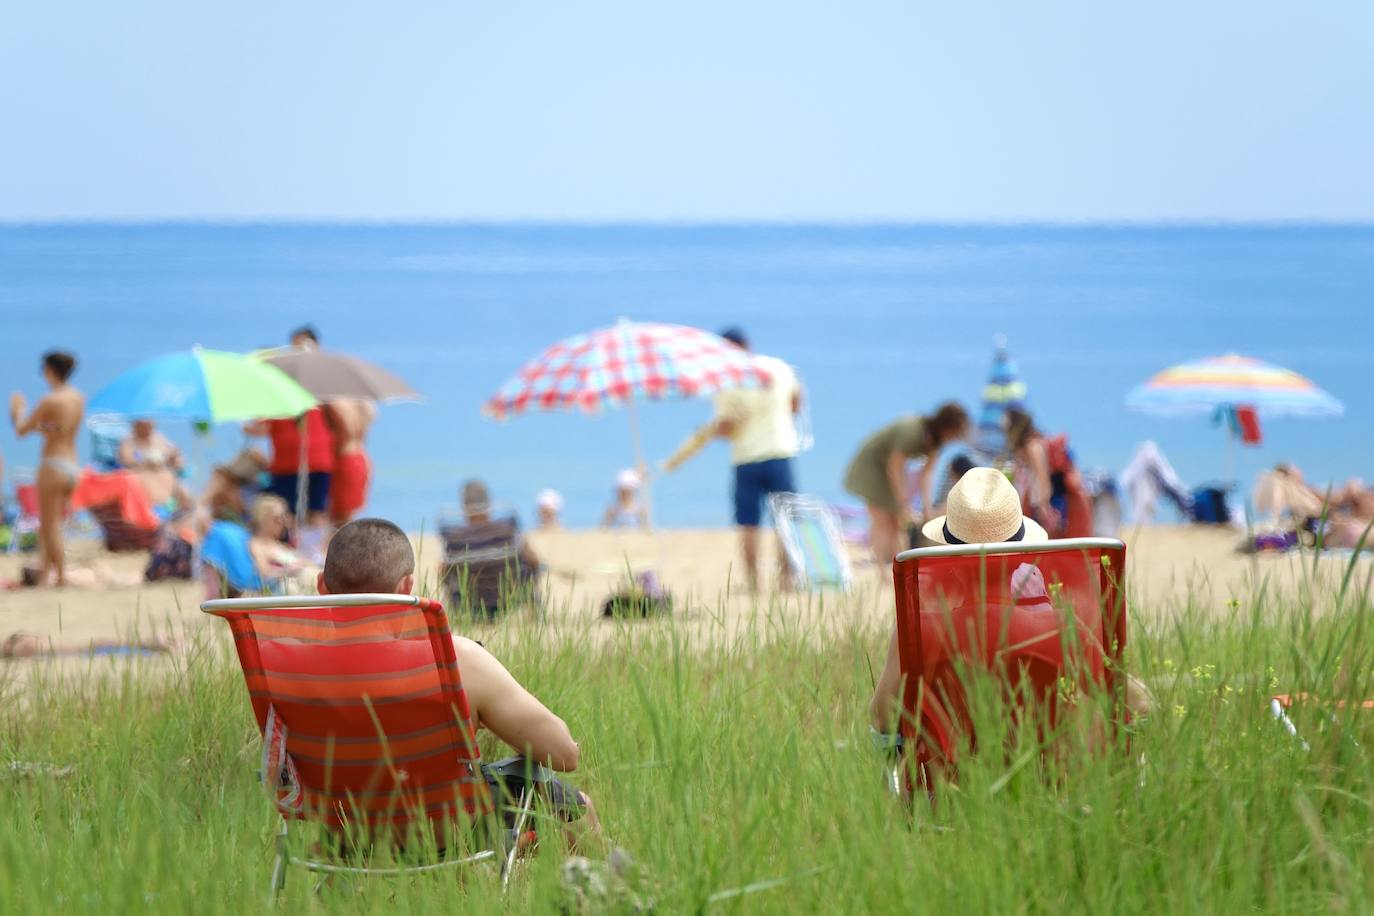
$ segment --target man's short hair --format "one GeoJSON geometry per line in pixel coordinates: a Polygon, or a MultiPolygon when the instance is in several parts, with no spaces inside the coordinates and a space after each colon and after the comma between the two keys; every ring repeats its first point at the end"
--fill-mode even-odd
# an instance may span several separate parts
{"type": "Polygon", "coordinates": [[[748,339],[742,328],[735,326],[731,326],[721,331],[719,336],[728,341],[743,349],[748,349],[748,339]]]}
{"type": "Polygon", "coordinates": [[[413,548],[405,532],[392,522],[377,518],[364,518],[350,522],[338,530],[330,541],[323,571],[324,583],[330,594],[391,593],[401,579],[415,572],[415,558],[413,548]]]}
{"type": "Polygon", "coordinates": [[[54,350],[44,354],[42,358],[43,365],[48,369],[61,381],[66,381],[74,373],[76,366],[76,359],[74,355],[66,351],[54,350]]]}
{"type": "Polygon", "coordinates": [[[491,508],[491,498],[489,488],[481,481],[474,478],[465,482],[462,488],[461,495],[462,503],[465,514],[472,515],[487,513],[491,508]]]}
{"type": "Polygon", "coordinates": [[[316,328],[311,324],[305,324],[292,331],[289,339],[293,341],[299,337],[306,337],[314,343],[319,345],[319,337],[316,328]]]}

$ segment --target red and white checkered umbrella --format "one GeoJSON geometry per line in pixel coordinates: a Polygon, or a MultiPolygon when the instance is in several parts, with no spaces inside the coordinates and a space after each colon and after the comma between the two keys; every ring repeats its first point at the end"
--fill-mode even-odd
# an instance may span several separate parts
{"type": "Polygon", "coordinates": [[[560,410],[577,408],[595,413],[607,405],[627,405],[635,399],[660,399],[709,396],[726,389],[767,386],[769,379],[747,352],[710,332],[679,325],[622,321],[616,325],[561,340],[527,364],[484,405],[483,412],[492,419],[503,419],[532,410],[560,410]]]}
{"type": "Polygon", "coordinates": [[[647,510],[651,506],[649,486],[634,404],[637,399],[657,400],[709,396],[727,389],[768,386],[770,376],[756,364],[748,352],[710,332],[679,325],[631,322],[623,319],[614,326],[563,339],[527,364],[484,405],[483,412],[492,419],[503,419],[533,410],[548,411],[578,409],[591,413],[607,405],[627,406],[636,464],[646,476],[643,494],[647,510]]]}

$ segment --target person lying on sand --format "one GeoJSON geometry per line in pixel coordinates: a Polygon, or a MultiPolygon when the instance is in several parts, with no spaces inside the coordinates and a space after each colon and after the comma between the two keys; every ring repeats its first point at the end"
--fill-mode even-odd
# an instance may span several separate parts
{"type": "MultiPolygon", "coordinates": [[[[485,729],[530,760],[561,772],[575,771],[579,763],[581,752],[567,725],[519,683],[505,667],[478,642],[454,634],[453,643],[474,726],[485,729]]],[[[383,519],[365,518],[348,523],[334,534],[317,584],[320,595],[372,593],[411,594],[414,586],[415,556],[409,538],[397,525],[383,519]]],[[[600,837],[599,821],[589,796],[556,778],[548,787],[548,801],[569,826],[569,845],[575,847],[580,840],[600,837]]],[[[498,794],[503,787],[491,786],[498,794]]]]}
{"type": "Polygon", "coordinates": [[[177,649],[177,643],[167,639],[122,640],[104,640],[94,639],[84,645],[72,644],[65,645],[53,643],[49,638],[23,632],[14,632],[0,642],[0,659],[19,659],[39,657],[81,657],[142,655],[168,653],[177,649]]]}
{"type": "MultiPolygon", "coordinates": [[[[949,493],[947,514],[928,521],[921,530],[925,537],[937,544],[960,543],[988,543],[1022,541],[1032,543],[1050,541],[1048,534],[1038,523],[1022,514],[1020,497],[1005,475],[995,469],[978,467],[968,470],[949,493]]],[[[884,668],[877,682],[869,707],[871,726],[882,736],[895,735],[902,711],[902,675],[898,651],[897,634],[894,627],[884,668]]],[[[1152,706],[1148,690],[1141,681],[1128,674],[1126,693],[1126,703],[1133,716],[1145,716],[1152,706]]]]}

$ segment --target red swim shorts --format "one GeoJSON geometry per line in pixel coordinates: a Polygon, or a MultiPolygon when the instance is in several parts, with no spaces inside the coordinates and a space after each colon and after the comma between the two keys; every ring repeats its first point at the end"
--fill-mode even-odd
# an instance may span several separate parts
{"type": "Polygon", "coordinates": [[[331,482],[330,516],[336,521],[342,522],[350,518],[365,505],[370,474],[370,461],[364,452],[350,452],[338,456],[331,482]]]}

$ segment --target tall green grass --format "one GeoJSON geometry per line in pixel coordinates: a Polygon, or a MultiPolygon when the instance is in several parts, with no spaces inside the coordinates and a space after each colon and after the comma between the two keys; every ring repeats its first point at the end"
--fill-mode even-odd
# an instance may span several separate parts
{"type": "MultiPolygon", "coordinates": [[[[1050,767],[1031,747],[967,760],[958,787],[943,790],[936,804],[906,808],[884,792],[883,761],[870,749],[866,710],[874,672],[882,663],[888,630],[856,622],[821,640],[782,602],[759,608],[759,624],[744,634],[705,643],[674,622],[589,621],[585,627],[506,625],[477,632],[522,681],[569,721],[584,750],[577,782],[594,797],[610,840],[638,862],[641,892],[662,912],[1265,912],[1368,911],[1374,906],[1374,713],[1306,707],[1292,713],[1310,750],[1279,728],[1267,709],[1272,692],[1305,692],[1330,699],[1373,696],[1368,592],[1357,582],[1334,613],[1319,616],[1263,598],[1217,617],[1211,608],[1184,608],[1154,632],[1132,631],[1130,666],[1154,688],[1158,711],[1113,752],[1050,767]]],[[[259,744],[240,675],[223,639],[198,643],[161,676],[95,659],[79,676],[52,677],[39,668],[11,668],[0,724],[0,908],[6,914],[66,912],[242,913],[263,910],[276,816],[256,778],[259,744]],[[12,762],[70,767],[70,772],[12,771],[12,762]]],[[[292,872],[283,905],[299,912],[556,912],[567,903],[557,843],[547,843],[500,897],[493,869],[399,880],[337,881],[317,893],[310,875],[292,872]]]]}

